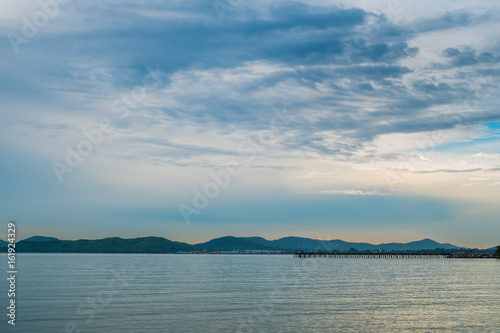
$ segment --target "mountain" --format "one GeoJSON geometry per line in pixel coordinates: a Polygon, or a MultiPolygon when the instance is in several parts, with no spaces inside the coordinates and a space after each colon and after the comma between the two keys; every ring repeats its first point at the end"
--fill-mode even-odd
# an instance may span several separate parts
{"type": "MultiPolygon", "coordinates": [[[[51,241],[58,240],[58,239],[54,237],[37,236],[33,236],[23,240],[24,241],[30,242],[34,242],[51,241]]],[[[0,247],[6,247],[8,246],[8,242],[1,240],[0,241],[0,247]]],[[[18,243],[20,242],[15,242],[18,243]]]]}
{"type": "MultiPolygon", "coordinates": [[[[358,251],[410,251],[442,249],[447,250],[457,250],[461,248],[448,243],[441,243],[428,239],[404,243],[389,243],[377,244],[348,242],[340,240],[331,240],[327,241],[307,238],[290,236],[275,240],[270,240],[260,237],[241,237],[227,236],[213,239],[207,242],[192,245],[173,241],[160,237],[146,237],[130,239],[124,239],[116,237],[94,240],[78,240],[74,241],[60,240],[54,237],[34,236],[16,243],[16,252],[65,253],[174,253],[178,251],[221,250],[284,250],[288,252],[298,251],[299,243],[304,248],[316,251],[350,251],[354,249],[358,251]]],[[[0,241],[0,252],[5,252],[8,242],[0,241]]],[[[494,252],[496,247],[486,250],[494,252]]]]}
{"type": "Polygon", "coordinates": [[[31,252],[54,253],[173,253],[177,251],[192,251],[196,249],[189,244],[171,241],[167,239],[159,237],[146,237],[130,239],[124,239],[117,237],[95,240],[83,240],[69,241],[61,240],[31,241],[23,240],[16,244],[16,248],[17,252],[31,252]]]}
{"type": "Polygon", "coordinates": [[[195,244],[194,246],[199,249],[210,250],[276,250],[276,248],[271,246],[265,245],[248,238],[240,237],[226,236],[224,237],[216,238],[204,243],[195,244]]]}
{"type": "Polygon", "coordinates": [[[381,244],[377,246],[388,251],[399,250],[405,250],[409,251],[414,250],[419,250],[434,249],[438,248],[447,250],[460,248],[456,246],[448,243],[439,243],[428,238],[419,241],[415,241],[407,243],[391,243],[381,244]]]}
{"type": "Polygon", "coordinates": [[[306,238],[289,236],[291,237],[286,237],[276,240],[271,241],[258,237],[249,237],[250,240],[260,243],[260,244],[277,248],[292,250],[297,250],[301,244],[302,248],[306,248],[317,251],[330,251],[334,250],[339,251],[346,251],[352,248],[356,245],[356,249],[365,250],[376,250],[376,246],[368,243],[352,243],[339,240],[328,240],[328,241],[306,238]]]}
{"type": "Polygon", "coordinates": [[[38,236],[33,236],[28,238],[27,238],[22,241],[26,241],[38,242],[42,241],[50,241],[59,240],[59,239],[54,237],[38,236]]]}
{"type": "Polygon", "coordinates": [[[495,253],[497,249],[497,246],[494,246],[494,247],[486,249],[485,251],[488,253],[495,253]]]}
{"type": "Polygon", "coordinates": [[[304,248],[317,251],[348,251],[351,249],[355,249],[359,251],[372,251],[377,250],[396,251],[429,250],[439,248],[447,250],[459,248],[449,243],[439,243],[432,240],[428,239],[406,243],[386,243],[375,245],[368,243],[362,243],[348,242],[340,240],[326,240],[328,241],[298,237],[286,237],[276,240],[270,241],[260,237],[247,237],[246,239],[259,244],[271,247],[283,249],[296,250],[299,248],[299,243],[304,248]]]}
{"type": "Polygon", "coordinates": [[[201,249],[206,249],[211,250],[215,249],[234,250],[250,249],[251,250],[273,249],[294,250],[298,250],[300,243],[303,248],[318,251],[347,251],[354,249],[361,251],[374,251],[378,250],[397,251],[433,250],[437,248],[448,250],[459,248],[449,243],[439,243],[430,239],[425,239],[407,243],[385,243],[377,245],[366,243],[362,243],[348,242],[340,240],[328,240],[328,241],[299,237],[295,237],[291,236],[271,241],[261,237],[239,237],[227,236],[214,239],[208,242],[197,244],[195,246],[201,249]]]}

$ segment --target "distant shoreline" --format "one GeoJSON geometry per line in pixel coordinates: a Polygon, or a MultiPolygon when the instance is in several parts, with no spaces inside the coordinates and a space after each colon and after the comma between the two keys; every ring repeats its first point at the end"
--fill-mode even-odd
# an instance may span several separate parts
{"type": "MultiPolygon", "coordinates": [[[[376,245],[368,243],[356,243],[339,240],[332,240],[328,241],[292,236],[270,241],[261,237],[241,237],[227,236],[213,239],[204,243],[190,244],[174,241],[161,237],[143,237],[128,239],[115,237],[93,240],[61,240],[51,237],[35,236],[15,243],[16,253],[77,253],[88,254],[92,253],[121,254],[267,254],[291,254],[300,252],[307,253],[337,253],[353,255],[403,254],[410,255],[448,255],[462,258],[491,257],[497,249],[493,248],[482,250],[458,247],[447,243],[441,243],[428,239],[406,243],[389,243],[376,245]]],[[[0,252],[7,252],[7,242],[0,242],[0,252]]]]}
{"type": "MultiPolygon", "coordinates": [[[[292,253],[217,253],[213,252],[201,253],[137,253],[113,252],[115,253],[107,252],[94,253],[88,252],[21,252],[17,255],[31,254],[52,255],[149,255],[155,255],[198,256],[292,256],[296,257],[296,254],[292,253]]],[[[388,257],[378,256],[381,259],[462,259],[466,260],[475,259],[475,260],[482,259],[486,260],[495,259],[500,260],[500,257],[496,257],[492,255],[488,256],[465,256],[441,255],[437,254],[433,257],[432,255],[428,256],[424,254],[414,257],[409,256],[397,258],[393,253],[387,252],[388,257]]],[[[358,255],[350,254],[351,255],[343,258],[344,259],[376,259],[372,252],[366,255],[373,255],[370,257],[364,258],[358,255]]],[[[339,255],[346,255],[341,253],[336,253],[339,255]]],[[[5,251],[0,251],[0,253],[5,253],[5,251]]],[[[333,257],[339,259],[341,257],[333,257]]],[[[318,258],[314,257],[308,257],[311,258],[318,258]]]]}

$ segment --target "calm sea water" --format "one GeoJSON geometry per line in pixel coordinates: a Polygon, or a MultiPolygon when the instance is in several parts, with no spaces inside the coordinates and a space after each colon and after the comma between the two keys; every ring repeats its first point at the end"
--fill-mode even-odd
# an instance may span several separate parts
{"type": "Polygon", "coordinates": [[[264,255],[104,255],[67,254],[20,254],[17,258],[18,271],[16,301],[17,318],[15,328],[7,324],[7,284],[5,278],[0,284],[3,313],[0,332],[97,332],[101,333],[138,332],[420,332],[500,332],[500,260],[424,259],[336,259],[332,258],[300,259],[290,256],[264,255]]]}

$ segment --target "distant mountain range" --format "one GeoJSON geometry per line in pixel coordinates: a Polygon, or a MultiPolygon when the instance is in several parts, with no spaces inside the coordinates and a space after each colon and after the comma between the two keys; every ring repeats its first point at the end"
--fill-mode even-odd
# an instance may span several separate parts
{"type": "Polygon", "coordinates": [[[16,243],[16,252],[51,253],[173,253],[179,251],[191,251],[196,250],[193,246],[185,243],[171,241],[161,237],[146,237],[130,239],[124,239],[117,237],[94,240],[79,240],[73,241],[54,239],[49,239],[39,236],[33,240],[28,239],[16,243]]]}
{"type": "Polygon", "coordinates": [[[373,251],[377,250],[396,251],[428,250],[438,248],[447,250],[460,248],[454,245],[446,243],[439,243],[430,239],[425,239],[408,243],[387,243],[376,245],[365,243],[348,242],[340,240],[332,240],[326,241],[314,239],[298,237],[286,237],[276,240],[269,241],[261,237],[237,237],[228,236],[217,238],[205,243],[198,244],[194,245],[199,248],[216,249],[226,250],[233,249],[278,249],[297,250],[300,245],[304,248],[317,251],[348,251],[354,249],[360,251],[373,251]]]}
{"type": "Polygon", "coordinates": [[[423,239],[423,240],[406,243],[386,243],[375,245],[368,243],[364,243],[348,242],[340,240],[332,240],[326,241],[306,238],[294,237],[287,237],[272,241],[268,241],[259,237],[252,237],[251,240],[263,244],[280,248],[290,248],[288,249],[298,248],[298,244],[302,243],[302,248],[308,248],[312,250],[335,251],[347,251],[351,249],[355,249],[359,251],[372,251],[376,250],[397,251],[423,250],[440,248],[448,250],[458,248],[457,246],[446,243],[439,243],[430,239],[423,239]]]}
{"type": "MultiPolygon", "coordinates": [[[[78,240],[74,241],[62,240],[53,237],[35,236],[16,243],[16,252],[63,253],[166,253],[221,250],[222,251],[257,250],[281,250],[290,252],[297,251],[301,247],[316,251],[338,251],[342,252],[351,251],[410,251],[442,249],[447,250],[456,250],[461,248],[448,243],[441,243],[428,239],[406,243],[391,243],[377,244],[348,242],[340,240],[321,240],[299,237],[286,237],[275,240],[268,240],[261,237],[239,237],[227,236],[213,239],[207,242],[192,245],[185,243],[172,241],[161,237],[146,237],[130,239],[124,239],[117,237],[94,240],[78,240]]],[[[0,247],[5,252],[8,243],[0,240],[0,247]]],[[[495,251],[495,247],[487,250],[495,251]]]]}

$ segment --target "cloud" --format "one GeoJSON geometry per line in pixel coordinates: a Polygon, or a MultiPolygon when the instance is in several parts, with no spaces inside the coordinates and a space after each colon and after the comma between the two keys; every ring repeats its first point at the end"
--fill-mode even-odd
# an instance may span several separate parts
{"type": "Polygon", "coordinates": [[[464,46],[460,48],[447,48],[442,52],[443,56],[450,59],[450,65],[455,67],[470,66],[479,64],[483,63],[490,64],[494,64],[500,62],[500,57],[496,56],[489,52],[482,52],[477,56],[477,51],[468,46],[464,46]]]}
{"type": "Polygon", "coordinates": [[[467,173],[480,171],[484,170],[481,168],[475,168],[473,169],[441,169],[425,171],[416,171],[416,173],[426,174],[427,173],[467,173]]]}
{"type": "MultiPolygon", "coordinates": [[[[419,48],[410,45],[415,35],[427,31],[472,25],[485,16],[465,11],[450,12],[430,20],[418,31],[410,24],[395,24],[385,16],[357,8],[344,8],[296,3],[269,5],[266,10],[248,10],[243,8],[220,23],[208,8],[197,6],[192,2],[170,4],[124,5],[113,3],[116,10],[103,5],[79,31],[52,29],[51,33],[39,35],[33,49],[35,53],[52,53],[59,64],[48,82],[38,83],[42,91],[58,81],[76,90],[83,97],[90,94],[98,105],[110,104],[119,93],[135,87],[146,73],[145,67],[159,63],[167,79],[162,89],[153,93],[132,118],[116,124],[123,130],[128,127],[143,131],[142,123],[164,122],[211,126],[221,130],[231,124],[233,131],[253,132],[268,126],[270,110],[286,103],[293,117],[287,126],[286,141],[276,143],[285,149],[304,150],[332,156],[355,156],[377,136],[392,133],[409,133],[445,129],[461,124],[471,124],[499,119],[499,114],[493,111],[479,111],[472,114],[462,113],[453,121],[447,121],[435,114],[435,108],[452,109],[458,98],[475,98],[476,90],[456,78],[461,73],[446,73],[450,67],[437,70],[430,76],[423,76],[406,61],[419,58],[419,48]],[[120,15],[126,15],[127,23],[119,22],[120,15]],[[111,21],[99,20],[105,16],[112,17],[111,21]],[[65,57],[57,57],[58,51],[65,57]]],[[[494,65],[497,59],[493,53],[460,46],[442,50],[442,55],[454,67],[473,67],[479,64],[494,65]]],[[[72,4],[56,26],[71,17],[78,21],[96,8],[91,5],[72,4]]],[[[233,148],[229,147],[205,150],[203,145],[193,144],[183,148],[206,154],[229,154],[233,148]]],[[[145,133],[141,142],[174,142],[155,133],[150,135],[145,133]]],[[[46,71],[30,67],[40,77],[47,77],[46,71]]],[[[72,99],[76,97],[74,93],[62,90],[60,94],[72,99]]]]}
{"type": "Polygon", "coordinates": [[[456,11],[448,11],[442,15],[432,18],[428,18],[418,21],[414,29],[419,33],[432,32],[453,29],[468,27],[486,23],[495,19],[495,12],[477,13],[467,10],[458,10],[456,11]]]}
{"type": "MultiPolygon", "coordinates": [[[[436,154],[427,155],[413,177],[426,180],[421,187],[431,188],[435,175],[457,178],[468,172],[493,172],[499,166],[495,148],[497,133],[486,124],[500,120],[498,90],[500,44],[491,35],[498,25],[493,5],[480,7],[462,4],[450,7],[448,2],[436,11],[421,8],[414,4],[405,4],[400,14],[396,8],[373,10],[366,4],[360,7],[350,3],[337,6],[325,1],[245,2],[220,20],[210,1],[112,1],[98,3],[70,2],[16,54],[6,37],[0,45],[1,136],[4,147],[38,159],[29,180],[49,171],[52,160],[64,161],[67,146],[75,147],[84,137],[81,130],[94,128],[102,118],[111,118],[116,129],[70,177],[76,180],[63,197],[68,200],[70,192],[85,193],[76,179],[84,179],[98,189],[132,181],[138,189],[143,184],[156,195],[161,192],[156,178],[173,181],[168,204],[175,206],[174,194],[191,192],[191,188],[214,168],[221,168],[229,159],[248,160],[239,148],[244,144],[259,146],[243,184],[266,189],[258,180],[270,173],[271,182],[283,182],[290,191],[331,194],[330,199],[344,196],[368,199],[385,195],[388,186],[383,174],[407,162],[420,144],[436,154]],[[113,102],[127,99],[157,64],[162,72],[162,83],[129,111],[130,115],[122,120],[112,109],[113,102]],[[320,168],[338,170],[339,178],[310,180],[310,189],[296,185],[297,180],[320,168]],[[454,167],[452,161],[472,159],[479,152],[485,154],[478,165],[467,164],[454,167]],[[287,113],[276,122],[276,111],[287,113]],[[273,121],[281,130],[273,132],[273,121]]],[[[14,19],[21,14],[30,17],[36,6],[22,13],[18,7],[4,4],[6,21],[0,26],[2,35],[12,32],[22,34],[22,21],[14,19]]],[[[324,201],[317,219],[325,222],[336,211],[326,209],[331,202],[324,201]]],[[[58,200],[62,192],[43,183],[58,200]]],[[[7,161],[6,171],[16,171],[15,162],[7,161]]],[[[287,203],[273,203],[286,211],[287,203]]],[[[116,193],[123,195],[123,187],[116,187],[116,193]]],[[[238,188],[243,194],[248,188],[238,188]]]]}

